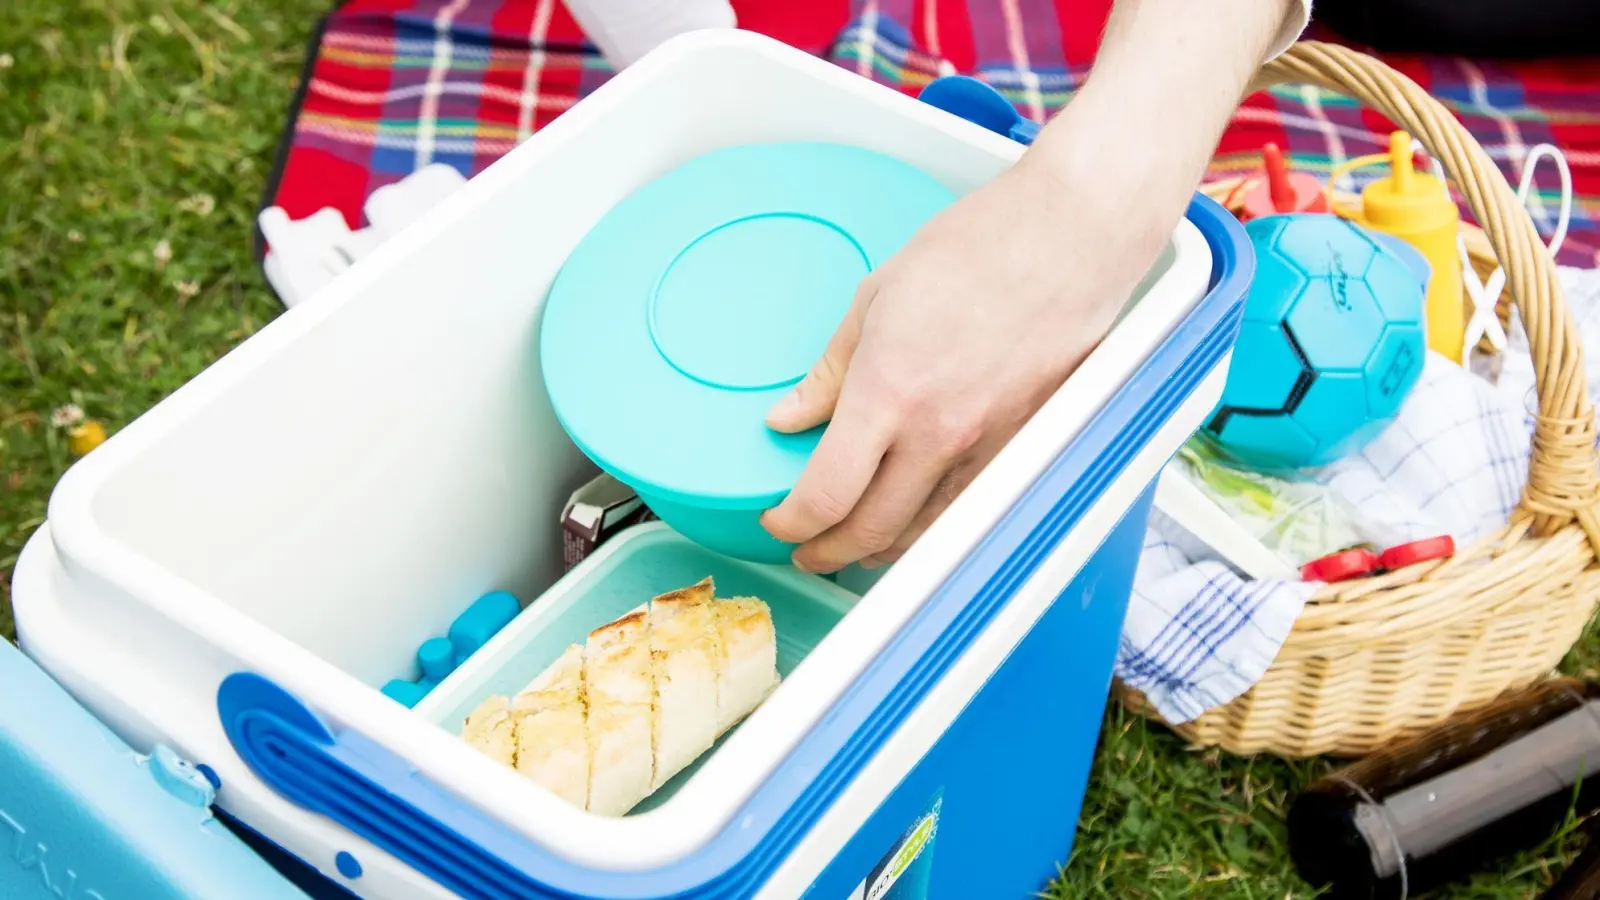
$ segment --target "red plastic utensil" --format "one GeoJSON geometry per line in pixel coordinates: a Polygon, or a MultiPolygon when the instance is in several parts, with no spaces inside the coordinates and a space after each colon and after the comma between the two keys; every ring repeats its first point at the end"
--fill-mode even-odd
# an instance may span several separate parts
{"type": "Polygon", "coordinates": [[[1369,575],[1378,570],[1380,557],[1369,549],[1359,547],[1334,553],[1309,562],[1301,567],[1302,580],[1333,583],[1369,575]]]}
{"type": "Polygon", "coordinates": [[[1395,570],[1426,561],[1449,558],[1453,556],[1455,548],[1453,540],[1448,534],[1410,542],[1387,549],[1379,557],[1380,566],[1386,570],[1395,570]]]}

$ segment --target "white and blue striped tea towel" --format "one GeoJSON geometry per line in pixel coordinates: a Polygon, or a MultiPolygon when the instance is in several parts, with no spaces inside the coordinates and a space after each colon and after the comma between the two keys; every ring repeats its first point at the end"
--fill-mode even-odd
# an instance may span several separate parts
{"type": "MultiPolygon", "coordinates": [[[[1532,426],[1533,371],[1525,334],[1515,316],[1499,380],[1494,384],[1430,353],[1423,375],[1395,422],[1362,451],[1316,472],[1316,479],[1389,532],[1410,540],[1449,533],[1459,545],[1484,537],[1505,524],[1520,495],[1527,469],[1532,426]]],[[[1165,721],[1184,723],[1243,694],[1267,671],[1317,584],[1283,581],[1246,581],[1200,546],[1160,512],[1152,513],[1117,660],[1116,675],[1127,685],[1141,691],[1165,721]]],[[[1600,270],[1560,269],[1567,300],[1586,347],[1591,397],[1600,396],[1600,270]]]]}

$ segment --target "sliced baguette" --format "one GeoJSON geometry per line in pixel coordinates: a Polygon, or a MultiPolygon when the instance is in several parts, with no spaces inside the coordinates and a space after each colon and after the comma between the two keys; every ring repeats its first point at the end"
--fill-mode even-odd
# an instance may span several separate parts
{"type": "Polygon", "coordinates": [[[757,598],[717,599],[710,578],[695,585],[662,595],[590,633],[584,646],[573,645],[512,699],[489,697],[467,720],[461,736],[483,753],[513,768],[575,805],[600,815],[622,816],[707,751],[717,739],[751,712],[777,687],[776,636],[768,606],[757,598]]]}

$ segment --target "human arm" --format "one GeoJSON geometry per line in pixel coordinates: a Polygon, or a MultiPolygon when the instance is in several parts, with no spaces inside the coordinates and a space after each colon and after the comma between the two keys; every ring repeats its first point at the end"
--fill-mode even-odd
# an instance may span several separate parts
{"type": "Polygon", "coordinates": [[[832,571],[859,560],[874,565],[898,558],[1046,400],[1104,336],[1128,295],[1151,265],[1186,206],[1226,123],[1261,63],[1284,44],[1285,24],[1303,23],[1305,0],[1117,0],[1093,71],[1069,105],[1046,125],[1016,165],[943,211],[862,283],[850,310],[815,369],[768,416],[778,431],[799,431],[830,422],[791,495],[762,519],[777,538],[800,544],[794,562],[808,571],[832,571]]]}

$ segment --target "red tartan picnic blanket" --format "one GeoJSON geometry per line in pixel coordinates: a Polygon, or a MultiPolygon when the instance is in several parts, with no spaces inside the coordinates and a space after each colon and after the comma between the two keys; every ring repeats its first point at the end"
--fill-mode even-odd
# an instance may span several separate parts
{"type": "MultiPolygon", "coordinates": [[[[357,228],[369,193],[431,162],[444,162],[471,177],[603,83],[611,72],[559,0],[347,0],[322,21],[306,66],[265,204],[281,206],[294,220],[331,206],[357,228]]],[[[741,27],[766,34],[912,95],[936,76],[953,71],[976,75],[1003,92],[1023,114],[1041,120],[1064,104],[1088,71],[1112,0],[733,0],[741,27]]],[[[1558,261],[1584,267],[1600,266],[1600,58],[1523,63],[1379,54],[1450,107],[1516,185],[1528,148],[1550,142],[1566,153],[1574,181],[1572,222],[1558,261]]],[[[1294,166],[1325,175],[1343,159],[1386,150],[1390,122],[1344,97],[1303,86],[1283,86],[1249,97],[1218,146],[1212,174],[1219,177],[1253,170],[1264,142],[1275,141],[1291,155],[1294,166]]],[[[1555,167],[1545,163],[1538,168],[1532,212],[1547,238],[1555,226],[1560,187],[1555,167]]]]}

